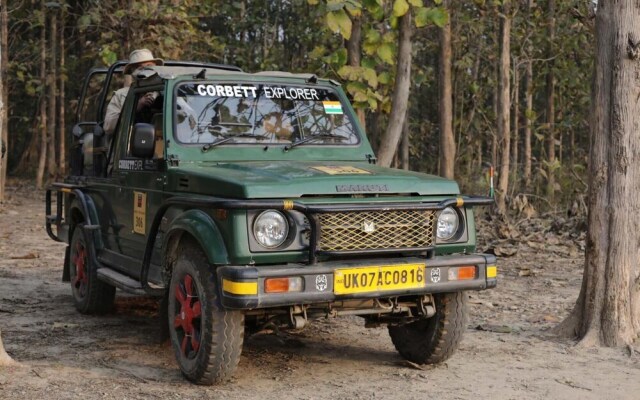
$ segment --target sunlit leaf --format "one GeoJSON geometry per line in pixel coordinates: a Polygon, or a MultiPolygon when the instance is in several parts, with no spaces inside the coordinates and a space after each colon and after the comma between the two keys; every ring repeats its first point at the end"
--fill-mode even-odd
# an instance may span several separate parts
{"type": "Polygon", "coordinates": [[[378,75],[378,81],[380,84],[387,85],[391,82],[391,76],[388,72],[384,72],[378,75]]]}
{"type": "Polygon", "coordinates": [[[415,19],[415,23],[416,27],[420,28],[428,25],[433,24],[439,27],[443,27],[448,21],[448,15],[447,11],[443,8],[437,7],[439,8],[423,8],[419,9],[416,13],[415,19]]]}
{"type": "Polygon", "coordinates": [[[406,0],[396,0],[394,1],[393,10],[393,15],[397,17],[400,17],[406,14],[409,10],[409,5],[406,0]]]}
{"type": "Polygon", "coordinates": [[[352,21],[343,9],[328,13],[326,19],[330,30],[336,33],[340,33],[345,39],[349,39],[351,35],[352,21]]]}
{"type": "Polygon", "coordinates": [[[390,65],[394,65],[395,63],[395,49],[393,45],[391,44],[386,43],[377,48],[377,54],[380,58],[381,60],[390,65]]]}
{"type": "Polygon", "coordinates": [[[364,78],[371,87],[375,89],[378,85],[378,78],[375,69],[367,68],[362,68],[363,72],[363,76],[364,78]]]}

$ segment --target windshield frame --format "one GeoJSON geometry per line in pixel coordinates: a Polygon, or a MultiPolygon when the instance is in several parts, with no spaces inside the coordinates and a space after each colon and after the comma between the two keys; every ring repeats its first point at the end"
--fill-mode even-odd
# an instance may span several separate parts
{"type": "MultiPolygon", "coordinates": [[[[328,84],[306,84],[299,82],[284,81],[280,79],[269,80],[262,78],[257,80],[233,79],[229,77],[221,77],[212,79],[200,80],[190,79],[178,81],[173,87],[171,111],[172,141],[181,147],[190,148],[201,148],[205,145],[213,145],[221,148],[229,146],[234,147],[281,147],[286,149],[296,143],[315,135],[307,135],[295,141],[269,142],[257,140],[252,142],[229,140],[216,146],[216,141],[193,143],[180,141],[178,137],[178,93],[182,87],[190,85],[221,85],[242,86],[246,85],[311,89],[321,89],[332,93],[342,106],[342,115],[347,118],[355,141],[350,143],[341,143],[335,139],[333,143],[318,143],[314,140],[306,142],[303,146],[326,148],[346,147],[350,148],[359,147],[366,140],[349,101],[338,88],[328,84]]],[[[296,116],[299,124],[299,116],[296,111],[296,116]]],[[[261,97],[265,91],[260,91],[261,97]]],[[[337,136],[342,139],[346,136],[337,136]]],[[[234,135],[229,135],[228,137],[233,138],[234,135]]]]}

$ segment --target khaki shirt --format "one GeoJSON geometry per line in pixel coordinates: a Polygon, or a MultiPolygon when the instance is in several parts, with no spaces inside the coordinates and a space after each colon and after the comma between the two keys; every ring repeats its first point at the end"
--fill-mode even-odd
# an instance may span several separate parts
{"type": "Polygon", "coordinates": [[[129,87],[127,87],[116,90],[110,101],[106,110],[105,119],[103,127],[106,134],[111,136],[114,132],[129,89],[129,87]]]}

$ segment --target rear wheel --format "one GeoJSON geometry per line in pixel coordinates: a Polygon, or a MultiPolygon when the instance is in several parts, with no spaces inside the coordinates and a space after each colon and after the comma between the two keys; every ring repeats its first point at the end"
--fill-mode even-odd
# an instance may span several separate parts
{"type": "Polygon", "coordinates": [[[460,342],[467,323],[467,307],[468,297],[466,292],[457,292],[455,293],[446,293],[434,295],[436,312],[434,316],[403,325],[389,326],[388,329],[394,346],[405,359],[420,364],[433,364],[445,361],[454,353],[460,342]]]}
{"type": "Polygon", "coordinates": [[[175,355],[183,375],[194,383],[208,385],[221,382],[230,378],[238,364],[242,348],[244,331],[244,314],[239,311],[224,311],[219,300],[216,274],[203,253],[195,244],[187,243],[182,249],[173,269],[168,300],[168,320],[170,336],[175,355]]]}
{"type": "Polygon", "coordinates": [[[89,252],[83,230],[81,224],[75,227],[70,245],[70,255],[68,259],[71,286],[75,306],[79,312],[87,314],[97,313],[98,314],[107,312],[112,309],[115,297],[116,288],[98,279],[96,266],[92,264],[89,256],[89,252]]]}

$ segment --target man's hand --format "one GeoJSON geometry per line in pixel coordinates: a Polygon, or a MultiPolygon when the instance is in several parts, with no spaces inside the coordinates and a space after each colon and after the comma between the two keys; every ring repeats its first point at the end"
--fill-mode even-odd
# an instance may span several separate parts
{"type": "Polygon", "coordinates": [[[150,107],[153,103],[154,102],[156,97],[157,97],[157,94],[153,92],[149,92],[139,99],[137,104],[136,109],[139,112],[146,108],[150,107]]]}

